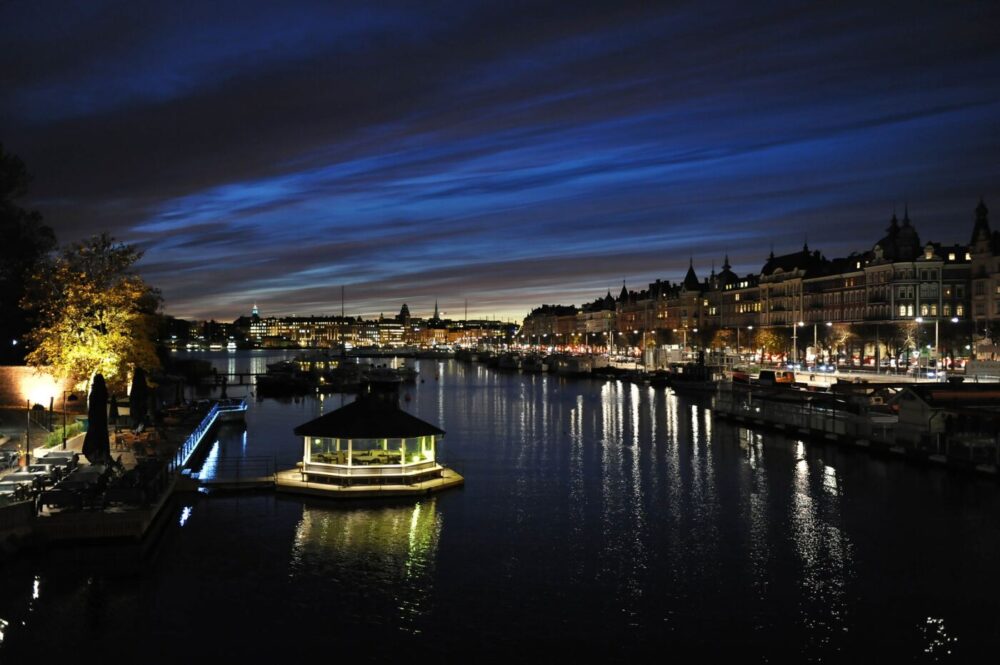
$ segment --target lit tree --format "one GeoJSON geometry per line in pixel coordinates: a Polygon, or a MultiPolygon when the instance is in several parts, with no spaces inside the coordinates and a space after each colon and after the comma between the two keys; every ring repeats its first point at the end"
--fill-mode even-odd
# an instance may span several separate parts
{"type": "Polygon", "coordinates": [[[857,334],[853,329],[851,324],[843,323],[835,323],[831,329],[829,337],[834,352],[838,354],[843,350],[846,355],[850,358],[851,354],[851,346],[858,338],[857,334]]]}
{"type": "Polygon", "coordinates": [[[713,348],[718,348],[722,349],[732,345],[735,335],[733,329],[721,328],[716,330],[713,335],[709,346],[713,348]]]}
{"type": "Polygon", "coordinates": [[[25,360],[32,366],[48,366],[56,373],[79,382],[89,382],[95,373],[102,373],[113,392],[123,390],[131,367],[150,369],[160,366],[153,341],[160,295],[131,270],[142,254],[132,246],[115,242],[109,235],[103,234],[67,247],[61,255],[45,262],[35,275],[23,303],[24,308],[34,311],[38,324],[27,336],[32,349],[25,360]]]}
{"type": "Polygon", "coordinates": [[[756,348],[760,349],[765,353],[773,354],[777,353],[783,349],[785,345],[785,337],[773,328],[759,328],[755,334],[755,344],[756,348]]]}

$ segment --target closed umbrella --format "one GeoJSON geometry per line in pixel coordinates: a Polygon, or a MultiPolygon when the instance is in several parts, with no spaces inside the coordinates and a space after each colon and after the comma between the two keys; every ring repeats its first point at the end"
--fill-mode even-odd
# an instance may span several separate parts
{"type": "Polygon", "coordinates": [[[118,420],[120,416],[116,396],[112,395],[110,399],[110,406],[108,412],[108,420],[109,428],[113,427],[117,428],[118,420]]]}
{"type": "Polygon", "coordinates": [[[93,381],[88,406],[88,426],[82,449],[83,453],[91,464],[109,462],[111,457],[110,452],[107,409],[108,405],[108,393],[104,378],[101,374],[95,374],[93,381]]]}
{"type": "Polygon", "coordinates": [[[130,397],[130,414],[133,428],[136,428],[145,421],[148,407],[148,388],[146,382],[145,371],[141,368],[137,367],[134,372],[130,397]]]}

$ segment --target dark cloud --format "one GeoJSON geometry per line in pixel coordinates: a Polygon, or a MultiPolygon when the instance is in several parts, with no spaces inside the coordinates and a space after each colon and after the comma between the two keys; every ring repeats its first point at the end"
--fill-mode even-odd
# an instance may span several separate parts
{"type": "Polygon", "coordinates": [[[997,4],[829,3],[804,4],[599,2],[417,3],[38,3],[8,3],[0,8],[0,140],[24,158],[35,173],[34,201],[65,241],[105,229],[146,249],[142,270],[164,291],[169,310],[180,315],[232,317],[256,301],[271,313],[337,310],[340,284],[347,284],[357,312],[391,311],[402,300],[430,309],[434,299],[469,299],[472,312],[521,313],[540,301],[584,301],[626,276],[631,284],[680,277],[691,255],[704,272],[727,251],[739,270],[756,270],[772,244],[780,252],[808,241],[831,256],[865,248],[878,238],[894,205],[907,201],[923,238],[964,240],[978,196],[999,202],[1000,21],[997,4]]]}

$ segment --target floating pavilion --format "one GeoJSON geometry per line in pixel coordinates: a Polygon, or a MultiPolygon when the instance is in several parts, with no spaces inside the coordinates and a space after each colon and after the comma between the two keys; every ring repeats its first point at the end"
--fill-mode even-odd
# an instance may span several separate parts
{"type": "Polygon", "coordinates": [[[304,438],[303,461],[294,469],[276,473],[276,490],[286,492],[344,498],[419,495],[463,485],[463,477],[438,463],[436,457],[438,444],[445,431],[402,410],[399,404],[399,378],[386,376],[374,378],[365,383],[356,401],[295,428],[294,433],[304,438]]]}

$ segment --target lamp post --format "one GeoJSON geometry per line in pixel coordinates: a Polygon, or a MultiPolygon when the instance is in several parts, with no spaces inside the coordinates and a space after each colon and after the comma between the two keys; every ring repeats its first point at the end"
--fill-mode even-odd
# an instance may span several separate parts
{"type": "Polygon", "coordinates": [[[687,332],[687,328],[686,327],[678,329],[676,328],[672,329],[672,332],[677,333],[678,331],[682,332],[683,337],[682,354],[686,353],[687,347],[687,337],[686,339],[687,332]]]}
{"type": "Polygon", "coordinates": [[[797,332],[798,328],[804,326],[804,322],[800,321],[793,327],[793,352],[792,363],[793,365],[797,363],[797,332]]]}
{"type": "Polygon", "coordinates": [[[67,401],[77,401],[78,399],[76,395],[71,391],[67,391],[63,390],[63,403],[62,407],[63,415],[62,444],[62,449],[66,449],[67,440],[66,433],[67,422],[66,424],[67,401]]]}
{"type": "MultiPolygon", "coordinates": [[[[934,338],[934,348],[935,369],[940,370],[939,347],[939,318],[935,317],[934,322],[935,337],[934,338]]],[[[915,321],[921,324],[926,320],[922,317],[916,317],[915,321]]],[[[957,317],[951,317],[950,320],[953,323],[958,323],[960,319],[957,317]]]]}

